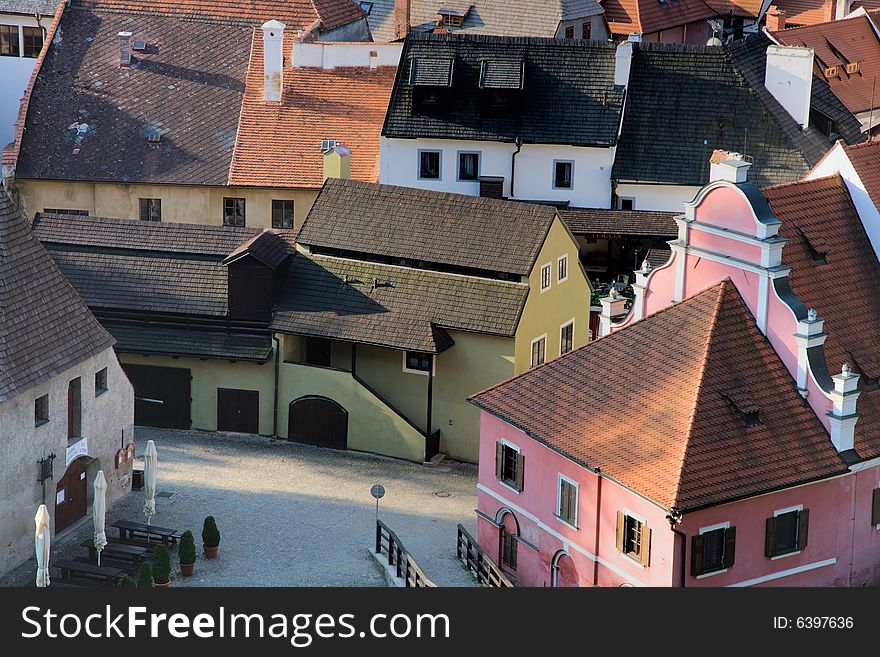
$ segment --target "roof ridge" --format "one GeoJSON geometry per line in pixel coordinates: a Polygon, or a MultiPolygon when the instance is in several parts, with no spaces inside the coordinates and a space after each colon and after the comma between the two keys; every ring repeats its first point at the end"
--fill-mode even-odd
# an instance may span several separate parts
{"type": "Polygon", "coordinates": [[[842,176],[839,172],[835,172],[824,176],[809,179],[805,178],[795,181],[766,186],[760,189],[762,194],[767,191],[774,191],[800,185],[806,185],[821,181],[827,181],[831,179],[839,179],[842,184],[843,182],[842,176]]]}
{"type": "Polygon", "coordinates": [[[848,16],[838,19],[833,18],[830,20],[807,25],[798,25],[784,28],[783,30],[777,30],[772,32],[772,34],[780,34],[784,32],[799,31],[806,31],[831,24],[839,24],[845,21],[862,18],[869,20],[868,14],[858,14],[860,15],[848,16]]]}

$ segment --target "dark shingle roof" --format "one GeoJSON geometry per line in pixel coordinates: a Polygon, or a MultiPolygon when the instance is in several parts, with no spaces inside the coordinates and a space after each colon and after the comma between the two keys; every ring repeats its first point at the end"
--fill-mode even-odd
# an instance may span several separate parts
{"type": "Polygon", "coordinates": [[[33,16],[36,13],[40,13],[43,17],[53,16],[59,3],[55,0],[0,0],[0,13],[7,13],[33,16]]]}
{"type": "Polygon", "coordinates": [[[525,275],[529,273],[556,214],[556,209],[547,206],[339,179],[328,179],[310,211],[297,237],[299,244],[483,270],[525,275]]]}
{"type": "Polygon", "coordinates": [[[214,20],[210,25],[179,15],[165,15],[155,12],[131,14],[100,8],[88,8],[72,5],[65,10],[59,25],[60,37],[51,41],[31,95],[16,169],[18,178],[223,185],[227,182],[243,95],[253,28],[214,20]],[[143,34],[148,46],[145,52],[133,52],[134,62],[130,69],[119,68],[118,32],[125,30],[143,34]],[[160,135],[159,143],[149,143],[149,135],[160,135]]]}
{"type": "Polygon", "coordinates": [[[272,353],[271,336],[267,333],[260,334],[254,333],[228,332],[222,329],[197,328],[190,326],[166,326],[147,323],[108,321],[104,320],[103,325],[117,340],[116,351],[143,354],[158,354],[266,362],[272,353]]]}
{"type": "Polygon", "coordinates": [[[293,247],[282,239],[278,239],[277,235],[272,230],[265,230],[236,248],[222,263],[227,265],[245,256],[249,256],[254,258],[271,269],[275,270],[283,263],[292,252],[293,247]]]}
{"type": "Polygon", "coordinates": [[[624,96],[623,88],[614,86],[615,48],[612,44],[580,41],[450,34],[411,34],[406,41],[382,134],[388,137],[427,137],[511,142],[518,138],[528,143],[554,143],[587,146],[609,146],[615,144],[624,96]],[[483,104],[484,93],[479,86],[483,60],[525,61],[523,91],[512,91],[513,99],[510,109],[501,111],[483,104]],[[409,84],[412,61],[425,59],[454,59],[451,88],[439,92],[443,98],[434,109],[413,109],[413,87],[409,84]]]}
{"type": "Polygon", "coordinates": [[[100,325],[41,245],[5,191],[0,187],[0,402],[5,401],[53,377],[112,346],[114,340],[100,325]]]}
{"type": "Polygon", "coordinates": [[[823,426],[798,391],[785,365],[760,331],[734,284],[728,279],[718,285],[546,364],[473,396],[474,403],[578,463],[600,471],[667,508],[694,509],[843,473],[846,469],[823,426]],[[759,425],[750,427],[743,414],[757,409],[759,425]]]}
{"type": "Polygon", "coordinates": [[[673,218],[680,213],[652,211],[600,209],[590,208],[561,208],[559,213],[563,221],[572,233],[577,234],[611,236],[634,235],[642,236],[673,237],[677,236],[677,225],[673,218]]]}
{"type": "MultiPolygon", "coordinates": [[[[769,39],[757,33],[728,48],[641,43],[634,50],[621,135],[612,175],[615,180],[655,182],[682,185],[701,185],[708,182],[710,156],[714,149],[743,152],[755,159],[749,173],[750,179],[761,185],[790,182],[798,179],[829,150],[834,142],[814,128],[802,129],[764,86],[765,54],[769,39]]],[[[863,141],[858,122],[830,91],[824,82],[814,77],[812,106],[834,119],[841,137],[848,143],[863,141]]]]}
{"type": "Polygon", "coordinates": [[[279,332],[332,338],[418,351],[436,353],[454,344],[445,328],[509,336],[514,334],[528,290],[527,284],[509,282],[322,256],[298,254],[294,257],[277,305],[271,328],[279,332]]]}

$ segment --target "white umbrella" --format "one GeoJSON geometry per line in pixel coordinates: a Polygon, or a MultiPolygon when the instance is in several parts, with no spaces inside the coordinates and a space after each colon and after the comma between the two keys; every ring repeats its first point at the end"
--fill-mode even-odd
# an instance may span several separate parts
{"type": "Polygon", "coordinates": [[[100,566],[101,558],[101,552],[107,544],[105,529],[106,495],[107,483],[103,471],[99,470],[96,476],[94,483],[93,517],[95,530],[94,537],[94,545],[97,552],[97,565],[100,566]]]}
{"type": "Polygon", "coordinates": [[[45,504],[41,504],[35,517],[35,549],[37,562],[36,583],[36,587],[48,587],[50,582],[49,571],[50,543],[50,527],[49,529],[50,518],[47,508],[45,504]]]}
{"type": "Polygon", "coordinates": [[[149,440],[144,453],[144,473],[145,495],[145,502],[143,510],[149,524],[152,517],[156,512],[156,507],[155,498],[157,477],[158,457],[156,448],[153,440],[149,440]]]}

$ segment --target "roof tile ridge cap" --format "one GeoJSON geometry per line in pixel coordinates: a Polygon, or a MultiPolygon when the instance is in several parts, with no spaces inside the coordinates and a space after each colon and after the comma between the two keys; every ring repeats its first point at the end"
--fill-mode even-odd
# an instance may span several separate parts
{"type": "Polygon", "coordinates": [[[817,183],[835,180],[844,185],[842,176],[838,171],[827,175],[815,178],[803,179],[786,183],[781,183],[760,188],[760,192],[766,197],[765,192],[774,192],[778,190],[795,187],[800,185],[807,186],[817,183]]]}
{"type": "Polygon", "coordinates": [[[681,458],[678,465],[675,486],[671,500],[674,508],[678,508],[681,485],[681,475],[693,434],[697,408],[704,387],[706,370],[709,359],[709,353],[725,296],[730,286],[734,285],[730,278],[726,278],[717,285],[718,289],[717,296],[710,323],[706,336],[706,343],[703,350],[702,359],[698,374],[698,381],[692,405],[689,424],[681,453],[681,458]]]}
{"type": "MultiPolygon", "coordinates": [[[[239,152],[239,143],[242,131],[241,128],[242,118],[244,114],[245,104],[248,88],[248,81],[250,78],[254,57],[254,52],[256,41],[256,33],[257,27],[252,27],[252,38],[247,69],[244,78],[245,85],[241,95],[241,101],[238,119],[236,125],[236,134],[235,141],[230,159],[229,168],[227,176],[227,185],[230,186],[234,184],[235,176],[234,171],[237,161],[237,156],[239,152]]],[[[282,89],[282,100],[283,98],[283,87],[282,89]]]]}
{"type": "Polygon", "coordinates": [[[844,21],[855,20],[859,18],[869,19],[868,15],[857,15],[840,18],[839,20],[832,17],[832,19],[809,25],[802,25],[787,27],[784,29],[773,32],[773,34],[798,30],[803,31],[810,31],[816,28],[822,27],[833,24],[839,26],[844,21]]]}

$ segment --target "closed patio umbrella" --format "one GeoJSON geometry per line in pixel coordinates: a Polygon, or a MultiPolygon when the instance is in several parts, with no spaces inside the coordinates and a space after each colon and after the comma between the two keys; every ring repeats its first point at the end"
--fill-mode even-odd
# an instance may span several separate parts
{"type": "Polygon", "coordinates": [[[157,476],[158,458],[157,451],[153,440],[149,440],[146,447],[144,455],[144,476],[145,502],[143,510],[149,524],[152,517],[156,512],[156,505],[155,500],[157,476]]]}
{"type": "Polygon", "coordinates": [[[103,471],[99,470],[94,481],[93,517],[95,530],[94,535],[94,545],[97,552],[97,566],[101,564],[101,553],[103,549],[107,544],[105,529],[106,497],[107,484],[103,471]]]}
{"type": "Polygon", "coordinates": [[[41,504],[35,516],[35,548],[37,564],[36,581],[36,587],[48,587],[50,582],[49,571],[50,543],[50,527],[49,529],[50,518],[47,508],[45,504],[41,504]]]}

